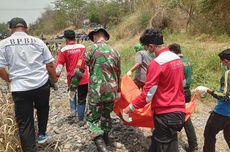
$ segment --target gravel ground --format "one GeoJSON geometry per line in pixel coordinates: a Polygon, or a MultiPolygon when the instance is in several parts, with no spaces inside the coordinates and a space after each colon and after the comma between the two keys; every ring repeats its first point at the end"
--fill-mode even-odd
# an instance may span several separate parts
{"type": "MultiPolygon", "coordinates": [[[[49,139],[47,143],[38,145],[39,149],[39,152],[96,152],[96,148],[94,144],[89,135],[88,130],[83,127],[80,127],[78,123],[75,119],[68,119],[69,111],[69,104],[67,90],[67,86],[64,80],[64,77],[62,76],[59,81],[59,91],[51,91],[50,111],[48,127],[48,131],[49,139]]],[[[112,152],[143,152],[147,151],[149,145],[151,140],[151,130],[148,128],[137,128],[123,125],[122,121],[113,114],[112,113],[113,122],[113,126],[112,131],[109,135],[111,139],[111,143],[108,149],[112,152]]],[[[203,151],[202,150],[203,144],[203,134],[205,125],[207,120],[209,116],[209,111],[214,108],[215,102],[203,102],[199,101],[195,112],[192,116],[192,120],[197,134],[199,146],[199,152],[203,151]]],[[[216,152],[230,152],[229,148],[224,140],[223,133],[221,132],[217,135],[216,152]]],[[[180,152],[186,152],[183,148],[187,143],[187,138],[183,129],[178,135],[179,139],[179,146],[180,152]]],[[[7,88],[5,84],[0,80],[1,89],[3,91],[7,88]]]]}
{"type": "MultiPolygon", "coordinates": [[[[54,149],[58,151],[67,152],[73,152],[71,151],[80,152],[93,152],[97,150],[89,135],[88,130],[83,127],[79,127],[78,122],[73,119],[68,119],[69,111],[69,104],[67,96],[67,87],[63,77],[59,82],[59,90],[51,93],[51,106],[49,122],[48,127],[48,131],[50,139],[50,143],[48,147],[52,149],[48,150],[47,148],[45,151],[54,151],[54,149]]],[[[108,149],[113,152],[143,152],[147,151],[149,145],[151,140],[151,130],[148,128],[137,128],[123,125],[122,121],[114,115],[112,113],[113,121],[113,128],[111,134],[110,132],[111,143],[108,149]]],[[[215,103],[200,102],[199,100],[195,113],[192,116],[192,120],[197,134],[199,146],[199,151],[202,151],[203,143],[203,134],[205,125],[207,120],[209,116],[209,111],[213,108],[215,103]]],[[[216,150],[218,152],[229,152],[226,142],[224,140],[222,132],[220,132],[217,137],[216,150]]],[[[187,143],[186,135],[184,129],[178,134],[179,140],[179,146],[180,152],[186,152],[183,148],[187,143]]]]}

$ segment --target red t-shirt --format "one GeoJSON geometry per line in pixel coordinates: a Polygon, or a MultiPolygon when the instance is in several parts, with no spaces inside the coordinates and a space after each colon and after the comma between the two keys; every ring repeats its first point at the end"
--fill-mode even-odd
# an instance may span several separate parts
{"type": "MultiPolygon", "coordinates": [[[[79,59],[84,60],[84,56],[85,46],[81,44],[78,44],[74,41],[70,41],[66,46],[61,49],[58,55],[58,58],[56,64],[56,72],[58,67],[64,67],[64,65],[66,65],[67,77],[68,85],[70,85],[70,79],[73,74],[75,68],[78,61],[79,59]]],[[[79,83],[81,85],[89,83],[89,77],[88,68],[87,68],[84,73],[82,78],[79,83]]]]}

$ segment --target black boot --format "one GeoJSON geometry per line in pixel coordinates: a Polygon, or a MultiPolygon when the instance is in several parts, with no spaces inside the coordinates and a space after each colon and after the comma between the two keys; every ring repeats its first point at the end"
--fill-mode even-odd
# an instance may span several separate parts
{"type": "Polygon", "coordinates": [[[104,140],[106,145],[108,146],[110,143],[109,136],[108,135],[109,133],[108,132],[104,132],[103,137],[104,140]]]}
{"type": "Polygon", "coordinates": [[[94,138],[94,140],[95,144],[97,148],[98,152],[108,152],[105,142],[102,135],[100,135],[94,138]]]}
{"type": "Polygon", "coordinates": [[[192,147],[186,146],[185,148],[186,152],[198,152],[199,148],[198,150],[198,146],[194,147],[192,147]]]}

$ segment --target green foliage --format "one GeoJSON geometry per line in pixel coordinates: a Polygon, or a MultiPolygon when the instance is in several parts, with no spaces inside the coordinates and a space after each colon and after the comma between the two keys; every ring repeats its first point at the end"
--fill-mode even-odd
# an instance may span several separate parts
{"type": "Polygon", "coordinates": [[[125,48],[120,51],[121,60],[121,64],[122,74],[123,75],[130,70],[130,68],[134,65],[135,61],[135,53],[136,53],[133,47],[127,47],[129,48],[125,48]]]}
{"type": "Polygon", "coordinates": [[[85,0],[57,0],[53,3],[55,4],[55,9],[60,11],[66,14],[65,17],[66,20],[70,22],[70,23],[76,27],[80,27],[82,22],[85,18],[85,13],[86,15],[85,8],[85,7],[87,3],[85,0]]]}
{"type": "Polygon", "coordinates": [[[66,21],[67,16],[63,10],[55,10],[57,11],[53,11],[55,12],[54,17],[54,24],[55,22],[54,26],[55,30],[60,30],[65,28],[67,24],[66,21]]]}
{"type": "Polygon", "coordinates": [[[125,4],[124,2],[114,1],[105,1],[101,0],[103,1],[92,1],[88,4],[86,8],[87,16],[90,20],[92,22],[94,22],[102,25],[105,27],[109,26],[107,25],[112,25],[116,24],[120,22],[122,17],[129,12],[129,10],[125,4]]]}
{"type": "Polygon", "coordinates": [[[0,23],[0,40],[2,36],[3,39],[4,36],[8,34],[8,25],[5,23],[0,23]]]}
{"type": "Polygon", "coordinates": [[[229,12],[230,6],[230,1],[228,0],[201,0],[200,7],[201,5],[200,10],[201,14],[200,15],[204,21],[202,22],[208,25],[208,28],[203,27],[201,30],[204,32],[213,32],[217,31],[220,33],[228,33],[226,34],[230,35],[230,10],[229,12]]]}
{"type": "Polygon", "coordinates": [[[129,5],[125,5],[129,2],[127,1],[113,0],[96,0],[98,1],[92,0],[56,0],[54,3],[55,6],[53,10],[47,9],[45,13],[43,13],[41,17],[33,24],[31,24],[31,32],[34,34],[39,35],[42,33],[54,33],[55,31],[59,31],[69,26],[73,26],[76,28],[81,28],[82,24],[85,19],[89,19],[92,23],[100,24],[107,28],[108,26],[112,26],[118,24],[126,14],[130,14],[129,13],[134,10],[132,8],[131,10],[129,5]]]}
{"type": "Polygon", "coordinates": [[[139,25],[140,29],[143,29],[148,27],[150,22],[150,20],[152,16],[151,15],[151,11],[147,10],[141,12],[139,17],[138,20],[139,25]]]}
{"type": "Polygon", "coordinates": [[[47,9],[42,15],[35,23],[30,25],[30,32],[35,35],[48,34],[54,33],[55,31],[60,30],[66,27],[66,22],[65,17],[66,19],[66,14],[61,10],[56,10],[54,11],[50,9],[47,9]]]}
{"type": "MultiPolygon", "coordinates": [[[[192,80],[192,84],[191,88],[193,89],[199,85],[203,85],[209,87],[209,88],[218,89],[219,85],[219,80],[221,76],[223,71],[221,68],[220,59],[219,61],[218,53],[219,53],[226,48],[230,39],[225,39],[225,43],[221,42],[221,43],[215,40],[206,38],[199,38],[187,34],[175,33],[169,30],[164,30],[165,46],[176,42],[180,44],[182,48],[182,53],[187,57],[188,57],[192,65],[193,71],[192,80]]],[[[135,52],[133,48],[132,44],[131,44],[120,50],[121,57],[122,69],[122,74],[124,74],[133,66],[135,59],[135,52]]],[[[216,39],[218,39],[218,36],[216,36],[216,39]]],[[[220,38],[223,36],[219,36],[220,38]]]]}
{"type": "MultiPolygon", "coordinates": [[[[221,43],[212,38],[208,37],[208,35],[204,35],[199,37],[186,34],[175,33],[166,31],[164,34],[166,45],[176,42],[180,44],[182,48],[182,53],[190,59],[193,68],[192,83],[192,88],[194,88],[200,85],[202,85],[215,89],[219,86],[219,80],[222,73],[222,71],[219,60],[218,53],[222,51],[226,46],[228,44],[229,38],[225,40],[227,42],[225,43],[221,42],[221,43]]],[[[215,39],[218,39],[217,35],[215,39]]]]}

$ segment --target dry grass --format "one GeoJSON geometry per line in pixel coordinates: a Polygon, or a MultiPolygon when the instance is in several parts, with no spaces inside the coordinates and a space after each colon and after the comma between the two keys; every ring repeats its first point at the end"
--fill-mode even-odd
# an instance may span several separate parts
{"type": "Polygon", "coordinates": [[[19,152],[21,148],[20,147],[20,143],[18,137],[17,128],[14,117],[13,103],[12,102],[11,96],[10,94],[5,92],[4,94],[2,90],[0,90],[0,130],[0,151],[11,152],[15,152],[15,151],[19,152]]]}

